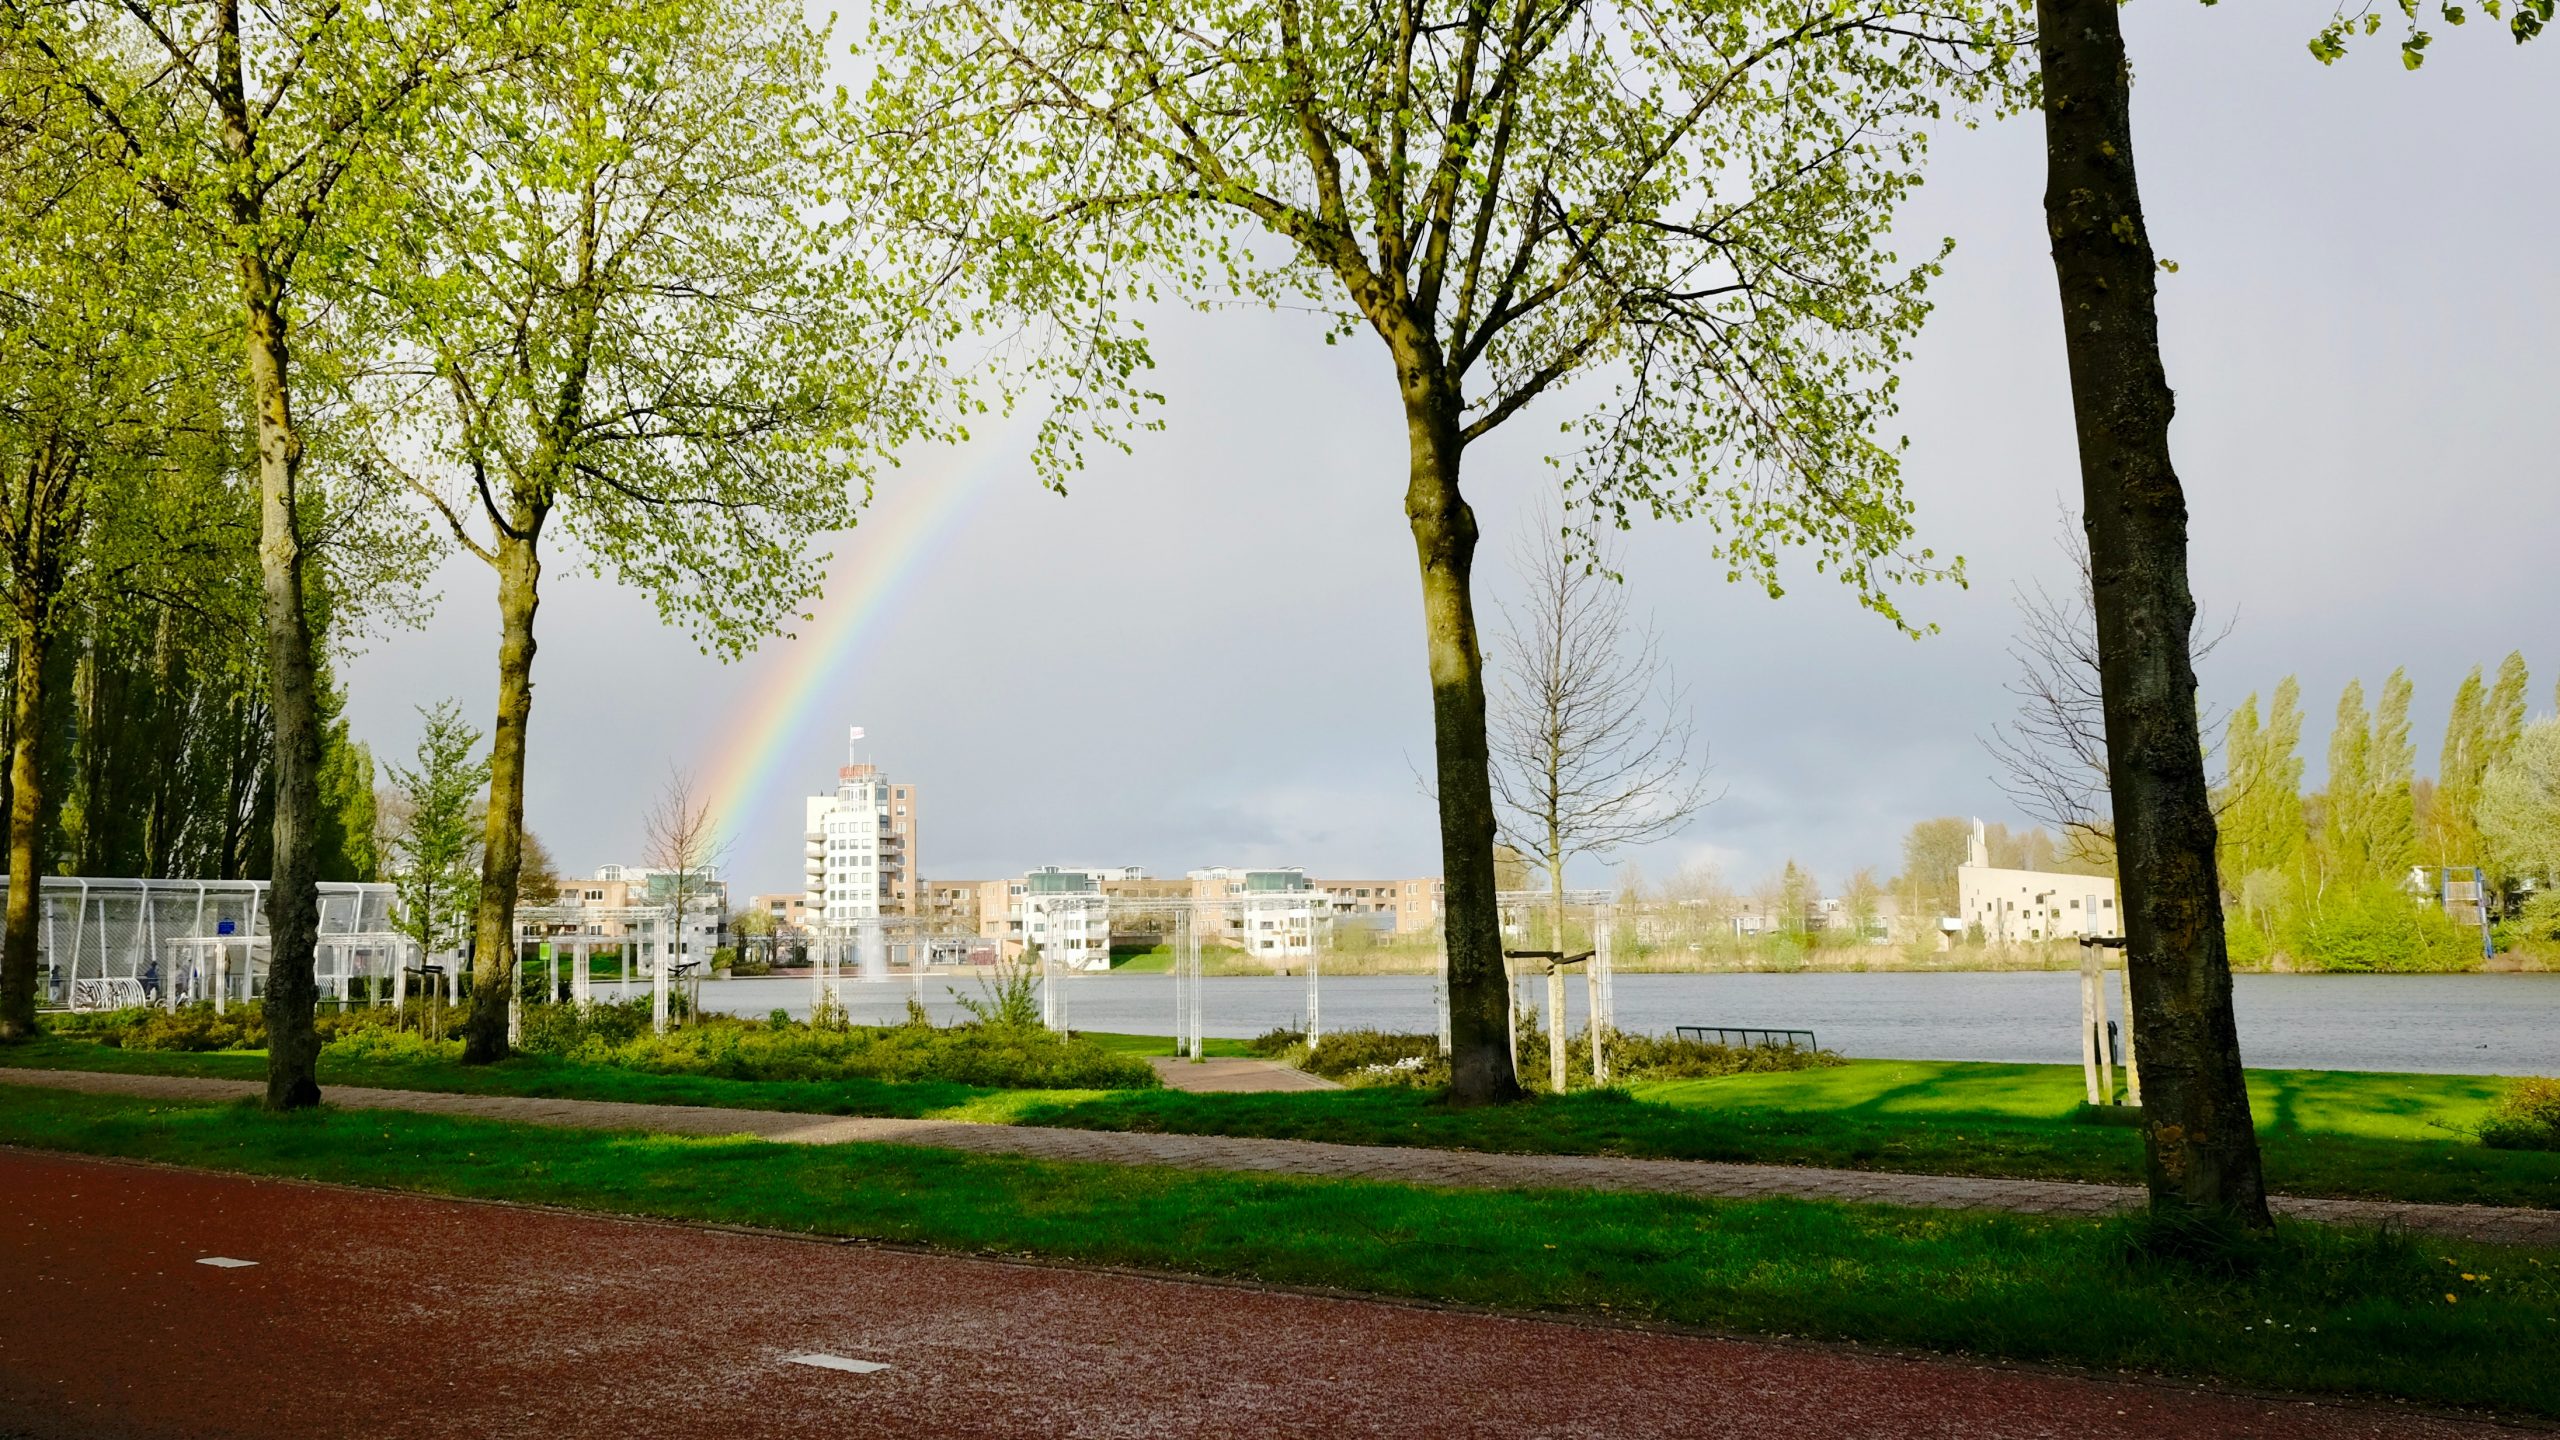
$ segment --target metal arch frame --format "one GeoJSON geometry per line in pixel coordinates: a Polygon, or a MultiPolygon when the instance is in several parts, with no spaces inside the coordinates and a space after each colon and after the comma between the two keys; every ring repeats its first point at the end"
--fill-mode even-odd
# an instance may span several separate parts
{"type": "MultiPolygon", "coordinates": [[[[1593,1080],[1604,1085],[1609,1077],[1606,1035],[1614,1032],[1614,938],[1618,917],[1617,895],[1607,889],[1566,889],[1562,897],[1567,910],[1585,910],[1591,917],[1593,948],[1584,970],[1587,1020],[1591,1031],[1593,1080]]],[[[1556,895],[1553,890],[1511,890],[1496,892],[1498,924],[1507,925],[1514,912],[1555,905],[1556,895]]],[[[1443,1053],[1447,1053],[1451,1044],[1447,1006],[1447,949],[1444,941],[1441,953],[1440,988],[1443,1053]]],[[[1519,984],[1523,977],[1506,969],[1506,992],[1510,1031],[1516,1036],[1519,984]]],[[[1551,1024],[1561,1023],[1561,1016],[1549,1018],[1551,1024]]]]}
{"type": "MultiPolygon", "coordinates": [[[[615,906],[564,904],[517,907],[514,913],[515,942],[519,948],[529,939],[573,941],[572,1004],[592,1005],[591,951],[610,940],[625,958],[617,984],[627,989],[633,974],[633,950],[646,946],[653,958],[651,973],[653,1033],[665,1034],[671,1017],[671,987],[676,978],[669,962],[684,942],[683,915],[721,914],[723,902],[708,894],[688,901],[679,915],[676,903],[615,906]],[[620,935],[588,934],[583,927],[592,923],[614,923],[626,928],[620,935]],[[534,934],[536,928],[556,924],[580,927],[566,936],[534,934]]],[[[509,996],[511,1041],[521,1038],[521,990],[509,996]]],[[[548,993],[557,993],[557,954],[553,955],[548,993]]],[[[698,1003],[698,991],[689,997],[698,1003]]]]}
{"type": "Polygon", "coordinates": [[[848,956],[860,978],[880,980],[893,979],[898,945],[911,946],[908,963],[902,968],[912,984],[915,997],[921,1001],[924,979],[939,954],[956,950],[974,958],[981,954],[1002,955],[1002,939],[974,932],[935,928],[934,917],[892,913],[878,916],[812,920],[804,926],[810,969],[812,1015],[841,1008],[840,983],[844,980],[848,956]]]}
{"type": "MultiPolygon", "coordinates": [[[[60,1003],[46,1008],[87,1010],[150,1002],[144,977],[156,968],[162,977],[160,1003],[174,1010],[182,988],[176,953],[219,942],[225,960],[232,943],[243,949],[242,1000],[256,997],[256,949],[268,941],[259,929],[269,882],[44,875],[39,882],[39,956],[51,989],[59,985],[60,1003]],[[242,905],[241,928],[229,936],[207,933],[207,909],[218,898],[242,905]],[[92,905],[99,907],[100,968],[95,978],[83,974],[92,905]],[[135,908],[128,934],[118,937],[107,907],[123,899],[135,908]],[[191,899],[192,919],[175,935],[164,911],[191,899]],[[73,909],[69,950],[63,949],[59,912],[66,901],[73,909]]],[[[408,938],[387,929],[364,928],[376,913],[387,919],[394,887],[374,882],[323,882],[318,886],[320,900],[315,959],[321,981],[334,982],[340,1004],[367,951],[407,952],[408,938]]],[[[219,1008],[230,1000],[227,964],[214,966],[222,981],[210,997],[219,1008]]]]}

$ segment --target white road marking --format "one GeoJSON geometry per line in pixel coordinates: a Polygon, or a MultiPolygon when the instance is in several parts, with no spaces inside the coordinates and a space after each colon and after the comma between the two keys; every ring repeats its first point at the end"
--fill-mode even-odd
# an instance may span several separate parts
{"type": "Polygon", "coordinates": [[[785,1362],[857,1374],[872,1373],[890,1368],[886,1363],[858,1359],[825,1353],[815,1352],[785,1357],[785,1362]]]}
{"type": "Polygon", "coordinates": [[[196,1263],[219,1268],[245,1268],[254,1266],[259,1262],[222,1256],[201,1257],[196,1263]]]}

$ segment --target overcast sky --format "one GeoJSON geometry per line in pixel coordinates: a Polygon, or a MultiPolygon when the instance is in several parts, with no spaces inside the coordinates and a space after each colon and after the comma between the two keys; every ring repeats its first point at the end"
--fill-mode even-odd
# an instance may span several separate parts
{"type": "MultiPolygon", "coordinates": [[[[2545,143],[2560,40],[2518,49],[2485,23],[2443,36],[2414,76],[2385,42],[2326,70],[2303,50],[2325,9],[2140,0],[2127,9],[2146,212],[2158,252],[2180,264],[2161,292],[2178,461],[2194,513],[2196,590],[2238,626],[2205,667],[2207,699],[2225,706],[2293,671],[2304,682],[2311,784],[2339,687],[2406,664],[2415,682],[2420,771],[2431,770],[2451,689],[2470,665],[2525,651],[2536,713],[2550,709],[2560,600],[2555,235],[2560,159],[2545,143]]],[[[948,543],[916,564],[783,742],[781,777],[738,813],[728,871],[745,890],[798,890],[802,794],[831,787],[849,723],[867,726],[872,759],[923,790],[921,867],[929,877],[991,877],[1042,864],[1291,864],[1336,877],[1436,873],[1436,827],[1413,772],[1428,761],[1429,706],[1412,550],[1401,512],[1405,444],[1386,360],[1366,335],[1328,348],[1303,318],[1176,315],[1155,329],[1169,428],[1128,457],[1100,454],[1066,498],[1042,492],[1011,450],[928,458],[883,481],[883,496],[996,467],[948,543]]],[[[1783,601],[1722,584],[1699,533],[1666,526],[1634,536],[1625,573],[1692,692],[1725,796],[1684,835],[1632,857],[1652,876],[1705,857],[1746,885],[1792,856],[1832,881],[1865,864],[1890,874],[1911,820],[1946,813],[2013,819],[1980,740],[2008,712],[2014,583],[2064,581],[2056,515],[2078,489],[2051,267],[2040,232],[2041,134],[2032,117],[1939,137],[1927,186],[1905,212],[1906,255],[1945,235],[1958,243],[1904,389],[1909,475],[1926,543],[1967,557],[1972,589],[1927,588],[1907,605],[1943,633],[1913,642],[1801,569],[1783,601]]],[[[527,819],[570,872],[638,858],[638,821],[672,766],[713,775],[797,656],[788,641],[728,668],[701,657],[639,598],[555,568],[542,614],[527,819]]],[[[478,719],[494,709],[494,599],[477,562],[446,566],[430,622],[377,640],[346,668],[356,733],[393,758],[415,747],[418,704],[453,695],[478,719]]],[[[1488,531],[1481,598],[1508,589],[1507,553],[1550,477],[1517,442],[1471,453],[1468,486],[1488,531]]],[[[836,546],[830,591],[885,563],[871,528],[836,546]]]]}

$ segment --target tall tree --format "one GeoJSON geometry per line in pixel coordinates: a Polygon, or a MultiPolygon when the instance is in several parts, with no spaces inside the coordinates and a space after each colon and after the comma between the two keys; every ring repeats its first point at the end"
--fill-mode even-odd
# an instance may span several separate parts
{"type": "Polygon", "coordinates": [[[184,283],[143,202],[119,172],[92,157],[71,108],[19,35],[0,36],[0,135],[8,144],[0,169],[0,546],[8,651],[7,902],[0,928],[0,1041],[35,1034],[41,875],[51,870],[49,838],[61,792],[47,762],[61,740],[59,683],[77,663],[93,715],[99,708],[95,668],[70,648],[98,601],[102,514],[132,497],[116,493],[139,451],[150,449],[158,393],[175,359],[161,309],[165,304],[185,327],[184,283]]]}
{"type": "Polygon", "coordinates": [[[498,695],[466,1061],[506,1055],[538,606],[547,544],[573,543],[598,570],[639,588],[710,650],[734,656],[798,613],[825,574],[803,554],[813,536],[853,523],[864,417],[881,423],[873,442],[894,442],[893,404],[857,350],[887,337],[854,310],[863,286],[840,233],[812,219],[827,200],[820,167],[824,41],[786,0],[569,0],[517,12],[502,43],[512,62],[466,85],[406,177],[424,212],[378,287],[407,352],[382,392],[386,416],[378,456],[436,508],[458,545],[496,572],[498,695]]]}
{"type": "Polygon", "coordinates": [[[2547,886],[2560,881],[2560,718],[2545,718],[2526,728],[2515,745],[2495,764],[2484,781],[2480,811],[2480,825],[2491,857],[2507,873],[2534,875],[2547,886]]]}
{"type": "MultiPolygon", "coordinates": [[[[1686,701],[1653,630],[1632,620],[1611,547],[1576,555],[1560,527],[1550,523],[1520,545],[1516,560],[1521,592],[1516,606],[1504,605],[1506,624],[1494,658],[1499,678],[1492,699],[1489,740],[1500,833],[1542,863],[1549,890],[1548,1030],[1551,1089],[1565,1089],[1566,866],[1577,855],[1601,855],[1678,833],[1710,800],[1686,701]]],[[[1594,1025],[1595,1066],[1604,1040],[1594,1025]]]]}
{"type": "Polygon", "coordinates": [[[2306,838],[2300,789],[2303,763],[2298,753],[2301,727],[2298,680],[2288,675],[2275,689],[2263,723],[2258,719],[2258,697],[2253,693],[2234,715],[2226,733],[2226,786],[2221,812],[2225,888],[2235,893],[2249,876],[2291,866],[2300,857],[2306,838]]]}
{"type": "Polygon", "coordinates": [[[2373,740],[2371,723],[2361,679],[2351,679],[2341,694],[2329,742],[2326,779],[2322,800],[2321,850],[2324,863],[2332,876],[2361,881],[2372,875],[2374,825],[2373,740]]]}
{"type": "Polygon", "coordinates": [[[1950,815],[1916,822],[1906,834],[1903,845],[1903,869],[1894,889],[1919,913],[1933,920],[1957,915],[1960,902],[1957,871],[1965,863],[1970,843],[1970,821],[1950,815]]]}
{"type": "Polygon", "coordinates": [[[2487,766],[2481,667],[2475,665],[2457,687],[2446,725],[2424,841],[2427,858],[2437,865],[2469,864],[2478,862],[2477,808],[2479,787],[2487,766]]]}
{"type": "Polygon", "coordinates": [[[2188,512],[2168,444],[2173,402],[2159,348],[2153,252],[2145,228],[2131,133],[2129,64],[2116,0],[2038,0],[2036,9],[2047,161],[2044,213],[2056,272],[2081,472],[2130,987],[2144,1049],[2146,1179],[2154,1211],[2195,1211],[2261,1230],[2272,1226],[2240,1055],[2216,865],[2218,843],[2189,647],[2196,611],[2188,576],[2188,512]]]}
{"type": "Polygon", "coordinates": [[[2015,55],[2011,13],[1877,0],[1634,7],[1611,0],[1254,0],[1210,14],[1172,0],[1086,5],[1060,0],[890,0],[876,12],[880,69],[857,121],[865,140],[847,201],[854,212],[893,227],[915,268],[967,286],[948,305],[952,325],[1035,337],[991,383],[1041,388],[1053,403],[1035,460],[1057,484],[1091,435],[1119,444],[1145,423],[1146,309],[1160,299],[1311,307],[1326,318],[1328,342],[1366,329],[1389,364],[1407,455],[1396,484],[1415,551],[1432,705],[1451,999],[1453,1103],[1515,1098],[1492,858],[1496,824],[1472,573],[1480,531],[1462,476],[1469,448],[1560,390],[1570,507],[1588,524],[1705,516],[1727,575],[1776,589],[1779,552],[1797,544],[1896,624],[1894,589],[1944,572],[1929,551],[1915,549],[1894,446],[1874,434],[1895,406],[1891,372],[1920,320],[1932,262],[1902,267],[1883,238],[1947,97],[1982,93],[2015,55]]]}
{"type": "Polygon", "coordinates": [[[336,259],[392,228],[395,192],[379,184],[383,162],[413,131],[463,41],[486,28],[474,0],[419,6],[348,6],[317,0],[243,6],[236,0],[75,0],[63,5],[0,0],[0,11],[47,63],[50,80],[84,104],[103,150],[230,265],[257,462],[264,658],[273,741],[273,875],[267,909],[271,942],[265,1006],[269,1045],[266,1105],[280,1110],[317,1104],[315,1007],[322,730],[313,539],[327,497],[305,469],[309,442],[298,398],[315,357],[307,290],[336,259]]]}
{"type": "Polygon", "coordinates": [[[2386,679],[2375,711],[2369,766],[2369,791],[2367,809],[2370,831],[2367,873],[2397,877],[2416,861],[2417,835],[2413,798],[2414,754],[2410,728],[2412,686],[2403,669],[2395,669],[2386,679]]]}

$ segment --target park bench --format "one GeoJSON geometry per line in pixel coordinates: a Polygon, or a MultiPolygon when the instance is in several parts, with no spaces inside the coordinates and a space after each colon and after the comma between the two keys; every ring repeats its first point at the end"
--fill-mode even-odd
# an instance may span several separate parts
{"type": "Polygon", "coordinates": [[[1810,1030],[1755,1027],[1736,1027],[1675,1025],[1675,1037],[1682,1040],[1739,1048],[1787,1048],[1818,1049],[1814,1033],[1810,1030]]]}

